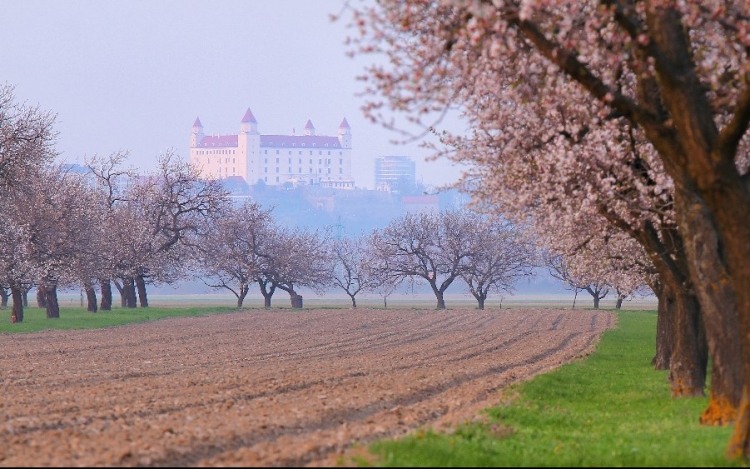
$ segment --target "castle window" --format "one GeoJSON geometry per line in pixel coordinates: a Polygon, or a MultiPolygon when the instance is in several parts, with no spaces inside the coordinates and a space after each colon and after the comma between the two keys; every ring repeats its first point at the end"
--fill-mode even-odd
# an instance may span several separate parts
{"type": "Polygon", "coordinates": [[[268,168],[266,167],[264,167],[264,173],[267,173],[268,172],[268,168]]]}
{"type": "Polygon", "coordinates": [[[302,160],[300,157],[298,163],[301,164],[302,164],[302,160]]]}
{"type": "Polygon", "coordinates": [[[331,168],[328,168],[327,171],[328,174],[332,173],[331,172],[331,168]]]}
{"type": "Polygon", "coordinates": [[[311,158],[309,161],[309,164],[313,164],[313,160],[311,158]]]}
{"type": "Polygon", "coordinates": [[[265,178],[264,176],[264,181],[267,182],[268,180],[267,175],[265,178]]]}
{"type": "Polygon", "coordinates": [[[279,161],[279,158],[276,158],[276,162],[278,165],[279,161]]]}
{"type": "Polygon", "coordinates": [[[311,168],[309,168],[309,173],[313,173],[313,169],[311,168]]]}
{"type": "Polygon", "coordinates": [[[276,154],[278,155],[279,154],[279,150],[276,150],[276,154]]]}
{"type": "Polygon", "coordinates": [[[331,165],[329,164],[331,164],[331,159],[327,159],[327,164],[331,165]]]}
{"type": "Polygon", "coordinates": [[[341,157],[339,160],[339,164],[342,165],[343,165],[343,160],[341,157]]]}
{"type": "Polygon", "coordinates": [[[268,150],[266,150],[268,149],[264,150],[264,154],[268,154],[268,150]]]}
{"type": "Polygon", "coordinates": [[[290,155],[293,153],[290,151],[287,153],[290,155]]]}
{"type": "Polygon", "coordinates": [[[342,155],[342,153],[343,152],[339,151],[339,155],[342,155]]]}
{"type": "Polygon", "coordinates": [[[233,165],[234,164],[236,163],[235,158],[232,158],[233,165]]]}
{"type": "Polygon", "coordinates": [[[266,161],[263,161],[267,164],[268,163],[268,159],[267,158],[263,159],[266,161]]]}
{"type": "Polygon", "coordinates": [[[300,173],[301,175],[302,171],[302,168],[300,167],[298,171],[298,173],[300,173]]]}
{"type": "Polygon", "coordinates": [[[277,184],[279,182],[279,178],[277,175],[276,180],[277,184]]]}
{"type": "Polygon", "coordinates": [[[290,166],[288,169],[288,173],[290,174],[292,173],[292,169],[290,166]]]}
{"type": "Polygon", "coordinates": [[[297,154],[302,155],[302,151],[298,151],[300,152],[297,154]]]}
{"type": "Polygon", "coordinates": [[[276,167],[275,170],[276,173],[279,173],[279,167],[276,167]]]}
{"type": "Polygon", "coordinates": [[[343,172],[343,168],[339,168],[339,174],[342,174],[343,172]]]}
{"type": "Polygon", "coordinates": [[[317,164],[321,165],[322,163],[322,159],[319,158],[319,163],[317,164]]]}
{"type": "Polygon", "coordinates": [[[310,151],[310,155],[313,155],[313,151],[310,151]]]}
{"type": "Polygon", "coordinates": [[[292,159],[290,158],[288,158],[288,163],[291,164],[292,163],[292,159]]]}
{"type": "Polygon", "coordinates": [[[327,155],[331,155],[331,151],[329,150],[327,153],[327,155]]]}
{"type": "Polygon", "coordinates": [[[322,151],[319,151],[319,155],[322,155],[322,151]]]}
{"type": "Polygon", "coordinates": [[[318,172],[320,173],[318,174],[322,173],[322,169],[320,167],[318,172]]]}

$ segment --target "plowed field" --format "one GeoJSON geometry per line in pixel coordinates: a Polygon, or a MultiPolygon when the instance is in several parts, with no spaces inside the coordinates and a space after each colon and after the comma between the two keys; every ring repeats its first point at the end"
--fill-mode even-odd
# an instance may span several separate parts
{"type": "Polygon", "coordinates": [[[252,311],[162,320],[107,329],[0,335],[0,466],[97,465],[199,465],[333,465],[350,445],[401,435],[421,426],[444,426],[472,419],[484,408],[497,403],[499,389],[589,353],[603,331],[615,323],[613,313],[587,310],[423,310],[357,310],[252,311]]]}

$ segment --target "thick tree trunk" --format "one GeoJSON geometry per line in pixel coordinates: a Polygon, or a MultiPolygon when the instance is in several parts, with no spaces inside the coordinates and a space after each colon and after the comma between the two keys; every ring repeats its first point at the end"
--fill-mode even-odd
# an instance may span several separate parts
{"type": "Polygon", "coordinates": [[[352,304],[352,308],[355,309],[357,308],[357,305],[355,295],[353,295],[349,294],[349,295],[351,299],[352,304]]]}
{"type": "Polygon", "coordinates": [[[593,294],[593,303],[594,309],[597,309],[598,311],[599,307],[600,299],[597,294],[593,294]]]}
{"type": "Polygon", "coordinates": [[[656,353],[652,361],[653,366],[657,370],[668,370],[670,366],[670,360],[674,345],[676,335],[675,328],[676,303],[674,293],[667,287],[662,285],[658,294],[657,326],[656,329],[656,353]]]}
{"type": "Polygon", "coordinates": [[[298,309],[303,307],[303,297],[292,290],[290,293],[289,291],[290,297],[291,308],[296,308],[298,309]]]}
{"type": "Polygon", "coordinates": [[[708,356],[708,350],[700,307],[696,297],[688,292],[683,291],[676,294],[675,324],[676,335],[673,352],[670,358],[670,368],[669,379],[672,397],[684,397],[703,396],[706,380],[706,371],[708,356]]]}
{"type": "Polygon", "coordinates": [[[618,296],[615,307],[616,310],[621,310],[624,299],[624,297],[618,295],[618,296]]]}
{"type": "Polygon", "coordinates": [[[140,303],[140,307],[148,307],[148,301],[146,287],[145,279],[143,275],[138,275],[135,277],[135,281],[137,288],[138,298],[140,303]]]}
{"type": "Polygon", "coordinates": [[[86,293],[87,301],[87,311],[96,313],[98,309],[96,292],[92,284],[87,283],[83,286],[86,293]]]}
{"type": "Polygon", "coordinates": [[[18,323],[23,322],[23,308],[22,293],[20,288],[16,287],[11,287],[12,306],[11,319],[11,323],[18,323]]]}
{"type": "Polygon", "coordinates": [[[728,273],[721,258],[720,245],[713,218],[701,199],[683,190],[677,189],[675,196],[675,206],[681,226],[686,234],[683,238],[686,254],[692,261],[688,265],[691,278],[701,305],[712,363],[711,386],[709,404],[702,414],[700,420],[703,425],[727,425],[735,421],[741,397],[743,377],[739,327],[734,295],[728,273]]]}
{"type": "Polygon", "coordinates": [[[137,306],[136,292],[135,281],[133,277],[129,277],[124,279],[123,280],[123,290],[125,301],[125,307],[132,308],[136,308],[137,306]]]}
{"type": "Polygon", "coordinates": [[[109,279],[100,281],[101,299],[100,309],[103,311],[110,311],[112,308],[112,294],[111,283],[109,279]]]}
{"type": "Polygon", "coordinates": [[[46,314],[47,318],[55,319],[60,317],[60,312],[58,299],[57,294],[57,285],[53,285],[45,287],[46,310],[46,314]]]}
{"type": "Polygon", "coordinates": [[[480,295],[482,294],[475,296],[476,299],[478,303],[477,309],[482,310],[486,309],[485,308],[485,305],[486,295],[480,295]]]}
{"type": "Polygon", "coordinates": [[[23,287],[22,290],[22,299],[23,305],[24,307],[28,307],[28,293],[32,287],[33,286],[29,286],[27,287],[23,287]]]}
{"type": "Polygon", "coordinates": [[[45,287],[42,285],[38,285],[37,288],[36,298],[37,300],[37,306],[40,308],[46,308],[46,296],[45,287]]]}
{"type": "Polygon", "coordinates": [[[249,286],[245,284],[240,286],[239,293],[237,296],[237,306],[238,308],[242,308],[244,301],[245,298],[249,291],[249,286]]]}
{"type": "Polygon", "coordinates": [[[8,304],[9,294],[9,290],[5,288],[0,288],[0,308],[4,309],[7,308],[8,304]]]}

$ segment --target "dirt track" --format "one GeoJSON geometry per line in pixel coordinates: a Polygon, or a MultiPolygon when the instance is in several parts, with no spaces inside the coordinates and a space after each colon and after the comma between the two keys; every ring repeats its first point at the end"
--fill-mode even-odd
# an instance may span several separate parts
{"type": "Polygon", "coordinates": [[[462,310],[361,310],[307,310],[300,312],[257,311],[164,320],[106,329],[82,331],[48,331],[30,334],[0,335],[0,466],[97,465],[202,465],[334,465],[344,450],[355,442],[364,443],[383,437],[400,435],[424,425],[443,426],[472,419],[480,410],[498,402],[496,390],[589,353],[603,331],[616,321],[612,313],[586,310],[462,310]]]}

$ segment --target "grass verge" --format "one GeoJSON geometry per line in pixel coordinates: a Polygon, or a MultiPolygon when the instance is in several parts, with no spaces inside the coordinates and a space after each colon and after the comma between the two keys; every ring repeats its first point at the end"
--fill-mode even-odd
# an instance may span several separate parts
{"type": "Polygon", "coordinates": [[[0,317],[0,328],[0,333],[15,333],[34,332],[49,329],[91,329],[107,327],[171,317],[199,316],[203,314],[236,311],[237,307],[204,307],[160,307],[138,308],[114,308],[110,311],[100,311],[96,313],[87,312],[84,307],[60,308],[60,318],[54,319],[47,318],[45,309],[34,307],[24,308],[24,318],[22,323],[10,324],[10,309],[2,310],[0,317]]]}
{"type": "Polygon", "coordinates": [[[732,428],[701,427],[698,423],[699,414],[707,404],[707,398],[671,399],[665,372],[655,371],[650,363],[654,353],[656,314],[652,312],[631,311],[618,313],[618,328],[605,332],[594,355],[505,390],[504,397],[507,403],[487,410],[488,422],[460,425],[452,434],[419,431],[400,440],[376,442],[369,449],[379,458],[375,465],[394,466],[718,466],[742,467],[743,463],[726,461],[724,453],[732,428]]]}

